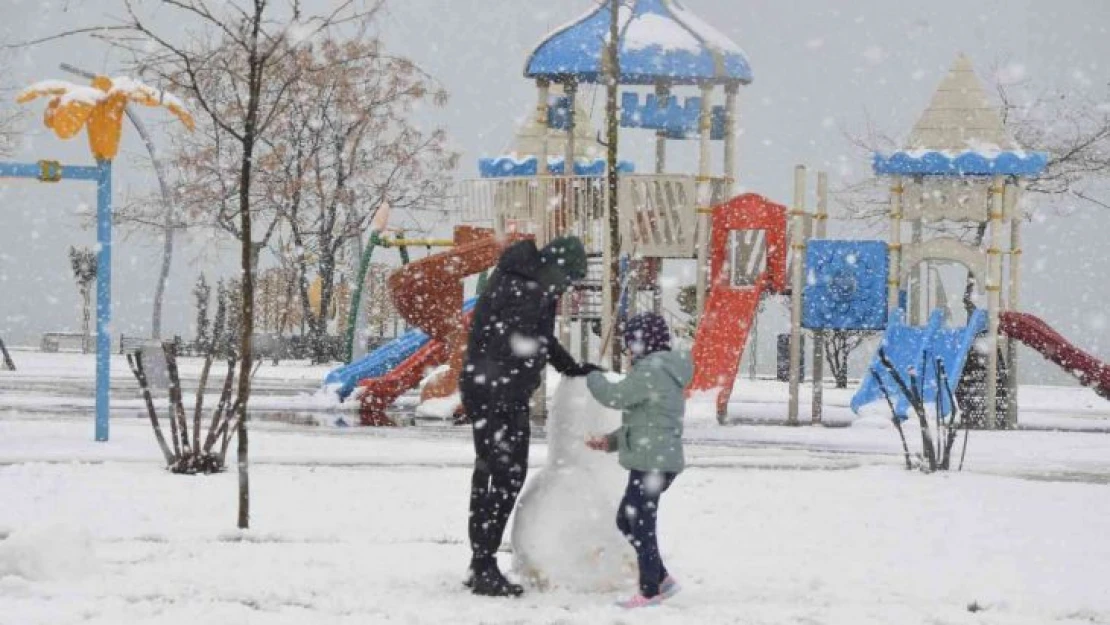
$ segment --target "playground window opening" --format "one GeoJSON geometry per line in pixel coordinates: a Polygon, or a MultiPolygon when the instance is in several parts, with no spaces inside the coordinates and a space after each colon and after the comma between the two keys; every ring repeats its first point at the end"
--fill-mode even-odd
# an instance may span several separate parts
{"type": "Polygon", "coordinates": [[[767,234],[765,230],[759,229],[737,230],[729,232],[729,282],[731,287],[748,287],[757,285],[761,276],[767,271],[767,234]]]}

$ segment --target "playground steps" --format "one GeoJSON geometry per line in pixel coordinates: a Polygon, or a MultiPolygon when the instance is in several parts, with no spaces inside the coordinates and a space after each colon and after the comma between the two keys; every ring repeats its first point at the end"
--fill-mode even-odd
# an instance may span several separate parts
{"type": "MultiPolygon", "coordinates": [[[[964,419],[969,420],[972,428],[985,428],[987,420],[986,414],[987,400],[986,394],[987,354],[973,348],[968,355],[963,372],[954,394],[964,419]]],[[[1008,426],[1006,417],[1009,401],[1009,389],[1008,384],[1009,368],[999,349],[995,419],[995,428],[1005,430],[1008,426]]]]}

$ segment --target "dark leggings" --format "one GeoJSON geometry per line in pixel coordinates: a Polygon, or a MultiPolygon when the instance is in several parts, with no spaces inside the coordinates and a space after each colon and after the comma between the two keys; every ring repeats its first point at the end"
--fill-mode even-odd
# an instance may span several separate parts
{"type": "Polygon", "coordinates": [[[530,431],[528,404],[517,401],[504,401],[491,393],[464,393],[463,402],[465,411],[472,423],[476,459],[472,476],[469,516],[469,535],[472,551],[472,567],[477,573],[496,566],[496,554],[501,544],[506,525],[527,475],[530,431]]]}
{"type": "Polygon", "coordinates": [[[668,575],[659,551],[656,529],[660,496],[670,487],[676,477],[676,473],[656,472],[647,472],[632,470],[629,475],[628,484],[617,513],[617,526],[636,550],[640,577],[639,581],[640,591],[643,596],[650,598],[659,594],[659,586],[668,575]]]}

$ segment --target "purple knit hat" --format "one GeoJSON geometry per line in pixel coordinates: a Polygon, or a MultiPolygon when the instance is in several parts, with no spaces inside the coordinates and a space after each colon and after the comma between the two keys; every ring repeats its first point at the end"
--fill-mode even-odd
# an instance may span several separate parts
{"type": "Polygon", "coordinates": [[[624,338],[625,344],[635,360],[656,352],[670,350],[670,333],[665,319],[660,315],[652,313],[641,313],[627,320],[624,330],[624,338]]]}

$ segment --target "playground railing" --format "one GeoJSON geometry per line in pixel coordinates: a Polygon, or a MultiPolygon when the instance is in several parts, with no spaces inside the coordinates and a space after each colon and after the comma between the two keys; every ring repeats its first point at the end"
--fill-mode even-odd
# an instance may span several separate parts
{"type": "MultiPolygon", "coordinates": [[[[467,222],[491,224],[500,232],[513,231],[535,234],[542,241],[558,235],[574,234],[582,238],[590,254],[601,254],[608,222],[605,218],[608,192],[604,177],[593,176],[538,176],[530,177],[466,180],[458,184],[454,198],[459,212],[467,222]]],[[[621,212],[622,238],[644,256],[679,258],[689,258],[695,254],[694,230],[696,217],[698,179],[694,176],[662,174],[621,174],[618,190],[618,208],[621,212]]],[[[710,179],[710,205],[725,200],[729,187],[725,179],[710,179]]]]}

